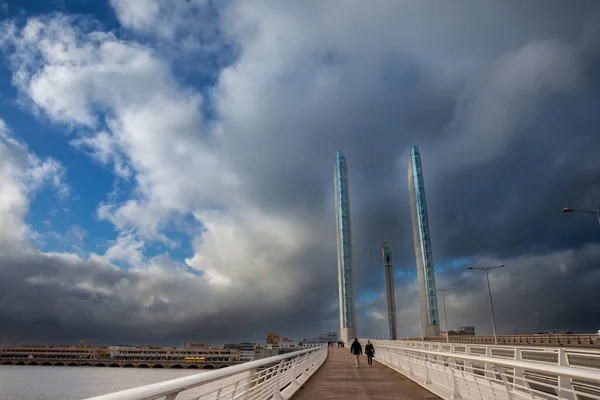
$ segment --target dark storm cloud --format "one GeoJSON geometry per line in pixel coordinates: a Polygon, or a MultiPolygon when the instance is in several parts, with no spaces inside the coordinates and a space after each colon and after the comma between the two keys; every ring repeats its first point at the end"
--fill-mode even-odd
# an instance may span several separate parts
{"type": "MultiPolygon", "coordinates": [[[[415,268],[406,178],[407,152],[411,145],[418,145],[422,151],[435,259],[494,256],[501,260],[549,255],[536,261],[552,263],[554,252],[598,241],[598,229],[593,220],[560,214],[565,205],[596,208],[600,179],[597,150],[600,146],[600,137],[595,133],[599,121],[593,104],[598,95],[597,59],[600,51],[593,33],[599,24],[597,3],[587,2],[575,6],[553,1],[542,9],[539,5],[505,2],[457,7],[434,14],[430,6],[401,5],[416,13],[414,25],[395,22],[391,29],[377,9],[368,11],[363,19],[381,18],[380,25],[353,26],[338,43],[315,22],[316,35],[323,33],[322,42],[298,41],[300,47],[308,44],[307,57],[327,51],[339,53],[335,63],[324,64],[317,72],[328,71],[329,85],[319,91],[315,72],[294,74],[294,81],[266,87],[260,98],[265,102],[257,111],[269,110],[269,118],[256,118],[245,127],[241,150],[258,143],[250,156],[239,153],[233,161],[244,167],[249,196],[264,207],[285,210],[306,207],[323,215],[322,234],[333,234],[327,223],[333,226],[332,169],[335,149],[343,149],[349,165],[357,290],[381,289],[380,242],[385,239],[392,241],[396,268],[415,268]],[[343,46],[351,41],[377,43],[371,50],[343,46]],[[432,59],[435,50],[441,48],[446,60],[432,59]],[[420,38],[416,22],[428,27],[420,38]],[[293,96],[282,96],[281,87],[286,87],[293,96]],[[403,40],[408,33],[418,37],[415,41],[403,40]],[[461,61],[472,68],[459,69],[461,61]]],[[[539,302],[529,302],[524,290],[514,292],[536,307],[525,319],[512,321],[515,326],[523,321],[523,329],[543,329],[551,325],[553,309],[542,306],[555,290],[541,285],[535,295],[539,302]]],[[[543,264],[514,273],[527,282],[534,278],[554,286],[553,276],[545,277],[543,264]]],[[[294,58],[297,54],[282,47],[274,50],[278,56],[294,58]]],[[[285,43],[295,50],[292,21],[285,43]]],[[[487,322],[484,308],[482,316],[470,319],[483,326],[487,322]]],[[[348,20],[351,10],[334,17],[337,22],[348,20]]],[[[577,305],[567,296],[563,297],[565,309],[577,305]]],[[[444,282],[453,276],[445,271],[440,278],[444,282]]],[[[581,320],[577,328],[590,328],[581,320]]],[[[224,118],[225,127],[236,124],[224,118]]]]}
{"type": "MultiPolygon", "coordinates": [[[[163,271],[121,271],[103,261],[84,261],[54,256],[31,254],[17,258],[2,257],[0,273],[0,302],[3,306],[0,315],[0,339],[4,345],[16,340],[35,324],[34,328],[24,341],[31,343],[76,342],[85,337],[102,339],[105,343],[118,342],[178,344],[185,338],[217,343],[225,341],[262,340],[267,330],[279,331],[290,336],[294,334],[308,336],[321,329],[327,314],[321,305],[321,297],[306,295],[292,296],[284,303],[274,303],[235,296],[224,291],[209,293],[211,288],[198,286],[193,277],[177,270],[163,271]],[[195,303],[205,301],[210,296],[212,305],[204,307],[195,303]],[[167,303],[159,298],[162,293],[170,299],[167,303]],[[202,292],[203,297],[198,296],[198,289],[202,292]]],[[[311,286],[314,293],[330,292],[332,279],[329,275],[326,279],[315,279],[311,286]]]]}

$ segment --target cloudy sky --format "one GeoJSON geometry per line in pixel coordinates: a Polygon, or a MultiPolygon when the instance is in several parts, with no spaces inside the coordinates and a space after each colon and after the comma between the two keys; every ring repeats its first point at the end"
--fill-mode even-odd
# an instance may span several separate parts
{"type": "MultiPolygon", "coordinates": [[[[560,213],[565,206],[596,210],[600,203],[600,5],[595,1],[399,1],[309,0],[300,2],[217,0],[17,0],[0,3],[0,339],[5,346],[33,328],[23,343],[77,342],[85,337],[101,339],[103,343],[144,342],[179,344],[184,338],[213,343],[262,339],[268,330],[299,338],[339,328],[333,177],[335,150],[342,149],[349,160],[359,335],[377,335],[385,308],[380,242],[387,239],[393,246],[398,311],[405,308],[410,336],[419,334],[415,263],[406,174],[409,147],[418,145],[423,159],[438,287],[457,286],[446,298],[449,326],[474,325],[478,333],[492,333],[484,275],[464,269],[469,265],[507,264],[506,268],[491,274],[499,334],[561,328],[590,333],[600,329],[600,228],[594,215],[560,213]]],[[[399,333],[405,334],[404,318],[398,317],[399,333]]]]}

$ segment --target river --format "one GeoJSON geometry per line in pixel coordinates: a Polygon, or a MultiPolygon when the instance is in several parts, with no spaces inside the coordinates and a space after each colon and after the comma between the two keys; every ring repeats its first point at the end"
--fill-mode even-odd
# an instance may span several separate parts
{"type": "Polygon", "coordinates": [[[0,366],[0,400],[78,400],[107,393],[199,373],[204,373],[198,370],[166,369],[112,368],[88,367],[25,366],[0,366]]]}

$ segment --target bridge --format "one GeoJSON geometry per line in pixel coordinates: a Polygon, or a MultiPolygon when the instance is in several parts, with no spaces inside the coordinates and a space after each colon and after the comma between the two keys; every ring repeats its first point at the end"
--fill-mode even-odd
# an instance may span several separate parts
{"type": "Polygon", "coordinates": [[[217,369],[239,364],[239,361],[220,361],[198,362],[173,361],[157,360],[126,360],[104,359],[43,358],[36,357],[32,358],[14,358],[0,358],[0,365],[31,365],[54,366],[80,366],[84,367],[141,368],[162,368],[185,369],[217,369]]]}
{"type": "MultiPolygon", "coordinates": [[[[330,348],[323,346],[237,365],[226,368],[99,396],[87,400],[212,399],[253,399],[257,400],[278,399],[402,399],[529,400],[554,399],[577,400],[600,399],[600,351],[595,349],[548,346],[517,346],[470,343],[449,343],[434,341],[396,341],[372,340],[375,350],[374,367],[368,367],[364,358],[359,368],[354,368],[353,358],[347,349],[330,348]]],[[[364,349],[367,340],[361,340],[364,349]]]]}

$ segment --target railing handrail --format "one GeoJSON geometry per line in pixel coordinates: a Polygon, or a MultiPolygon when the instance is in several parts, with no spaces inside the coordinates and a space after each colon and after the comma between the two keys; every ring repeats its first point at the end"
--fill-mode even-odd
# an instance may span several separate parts
{"type": "MultiPolygon", "coordinates": [[[[376,341],[380,341],[397,343],[402,344],[408,343],[418,345],[422,345],[455,346],[462,346],[485,347],[491,347],[497,349],[513,349],[537,351],[544,351],[548,352],[555,351],[562,349],[569,353],[591,353],[595,355],[600,354],[600,348],[573,347],[550,345],[540,345],[505,343],[493,344],[495,343],[475,342],[468,342],[452,341],[448,342],[444,341],[437,341],[414,339],[409,340],[401,339],[395,341],[383,340],[375,340],[376,341]]],[[[412,347],[407,347],[397,346],[404,348],[414,348],[412,347]]]]}
{"type": "Polygon", "coordinates": [[[421,349],[393,346],[378,344],[374,343],[375,346],[384,348],[397,349],[435,356],[457,359],[465,361],[483,362],[511,368],[522,368],[531,371],[570,377],[578,379],[597,381],[600,382],[600,371],[570,366],[569,367],[539,363],[528,361],[519,361],[501,358],[471,355],[457,353],[441,352],[421,349]]]}
{"type": "Polygon", "coordinates": [[[262,367],[269,366],[281,361],[325,348],[325,345],[323,345],[267,358],[216,370],[142,386],[111,393],[88,398],[87,400],[134,400],[142,398],[158,398],[166,396],[176,391],[183,391],[208,383],[262,367]]]}
{"type": "MultiPolygon", "coordinates": [[[[563,338],[568,339],[587,338],[600,340],[600,333],[577,334],[541,333],[539,334],[516,335],[506,334],[498,334],[497,339],[507,339],[512,338],[519,339],[534,338],[538,339],[543,338],[563,338]]],[[[493,340],[494,336],[492,335],[450,335],[451,341],[454,339],[459,339],[472,340],[485,338],[493,340]]],[[[432,337],[424,338],[424,341],[429,341],[446,340],[446,335],[441,335],[432,337]]],[[[421,340],[421,337],[411,337],[407,340],[421,340]]],[[[406,338],[399,338],[398,341],[406,341],[406,338]]]]}

